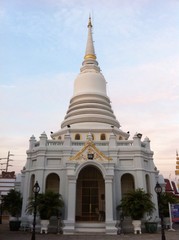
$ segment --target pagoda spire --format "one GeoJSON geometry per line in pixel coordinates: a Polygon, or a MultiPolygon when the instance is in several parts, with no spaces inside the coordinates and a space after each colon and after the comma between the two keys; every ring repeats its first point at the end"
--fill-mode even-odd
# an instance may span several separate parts
{"type": "Polygon", "coordinates": [[[88,30],[88,37],[87,41],[86,50],[84,58],[85,60],[88,59],[96,59],[96,57],[94,47],[92,33],[92,27],[91,18],[89,15],[88,30]]]}
{"type": "Polygon", "coordinates": [[[88,34],[86,48],[84,59],[84,60],[82,64],[81,71],[82,72],[86,70],[92,69],[98,72],[100,72],[100,67],[99,69],[98,62],[96,60],[96,56],[95,52],[93,38],[92,33],[92,29],[93,25],[92,27],[91,17],[89,15],[88,26],[87,24],[88,30],[88,34]]]}
{"type": "Polygon", "coordinates": [[[176,166],[175,175],[179,175],[179,160],[178,151],[176,151],[176,166]]]}

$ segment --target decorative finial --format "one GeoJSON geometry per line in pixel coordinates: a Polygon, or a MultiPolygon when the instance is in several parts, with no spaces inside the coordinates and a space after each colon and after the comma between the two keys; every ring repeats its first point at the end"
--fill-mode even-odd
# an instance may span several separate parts
{"type": "Polygon", "coordinates": [[[87,41],[86,52],[84,58],[85,60],[92,59],[90,60],[95,60],[96,58],[95,52],[94,49],[92,34],[92,29],[91,16],[89,16],[88,27],[88,37],[87,41]]]}
{"type": "Polygon", "coordinates": [[[89,16],[89,18],[88,27],[92,27],[91,18],[91,16],[89,16]]]}
{"type": "Polygon", "coordinates": [[[94,140],[93,139],[93,137],[90,131],[87,136],[87,140],[90,141],[94,140]]]}
{"type": "Polygon", "coordinates": [[[99,69],[98,62],[96,60],[96,56],[95,54],[93,38],[92,33],[92,29],[91,16],[89,16],[88,25],[87,24],[88,30],[88,34],[86,48],[84,59],[84,61],[82,63],[82,67],[80,69],[81,72],[91,69],[95,70],[96,72],[100,72],[100,67],[99,69]]]}

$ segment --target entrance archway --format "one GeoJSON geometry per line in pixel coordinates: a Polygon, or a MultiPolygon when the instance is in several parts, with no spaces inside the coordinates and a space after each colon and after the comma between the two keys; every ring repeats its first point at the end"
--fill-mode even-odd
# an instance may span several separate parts
{"type": "Polygon", "coordinates": [[[105,186],[103,177],[100,170],[97,167],[89,165],[91,166],[87,166],[82,169],[78,176],[77,184],[76,199],[76,221],[88,221],[92,222],[97,221],[101,221],[101,222],[105,221],[105,186]]]}

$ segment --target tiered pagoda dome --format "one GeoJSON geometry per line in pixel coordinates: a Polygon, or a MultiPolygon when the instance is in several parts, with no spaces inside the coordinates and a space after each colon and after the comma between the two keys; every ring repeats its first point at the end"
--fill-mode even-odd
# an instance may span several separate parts
{"type": "Polygon", "coordinates": [[[108,124],[111,128],[111,124],[119,129],[119,123],[114,115],[110,104],[110,100],[107,95],[106,90],[106,81],[104,77],[100,71],[96,57],[93,43],[92,32],[92,27],[91,20],[89,17],[88,30],[88,37],[87,42],[86,51],[82,65],[80,74],[77,77],[74,84],[74,93],[71,99],[68,111],[63,122],[61,126],[63,128],[70,124],[70,126],[84,123],[89,127],[94,128],[94,123],[98,123],[102,124],[106,127],[108,124]]]}

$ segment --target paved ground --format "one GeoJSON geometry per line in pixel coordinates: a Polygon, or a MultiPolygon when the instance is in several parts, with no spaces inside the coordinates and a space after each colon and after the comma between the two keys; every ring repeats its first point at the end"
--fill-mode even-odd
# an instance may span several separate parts
{"type": "MultiPolygon", "coordinates": [[[[94,234],[67,235],[47,234],[36,234],[36,240],[118,240],[138,240],[142,239],[149,240],[160,240],[161,236],[160,232],[154,234],[144,233],[135,235],[131,233],[130,234],[118,235],[114,235],[94,234]]],[[[31,232],[17,231],[9,231],[9,228],[8,223],[4,223],[0,225],[0,240],[31,240],[31,232]]],[[[175,224],[177,225],[174,225],[174,229],[176,229],[176,231],[170,231],[166,230],[165,232],[166,240],[178,240],[179,238],[179,224],[175,224]]]]}

